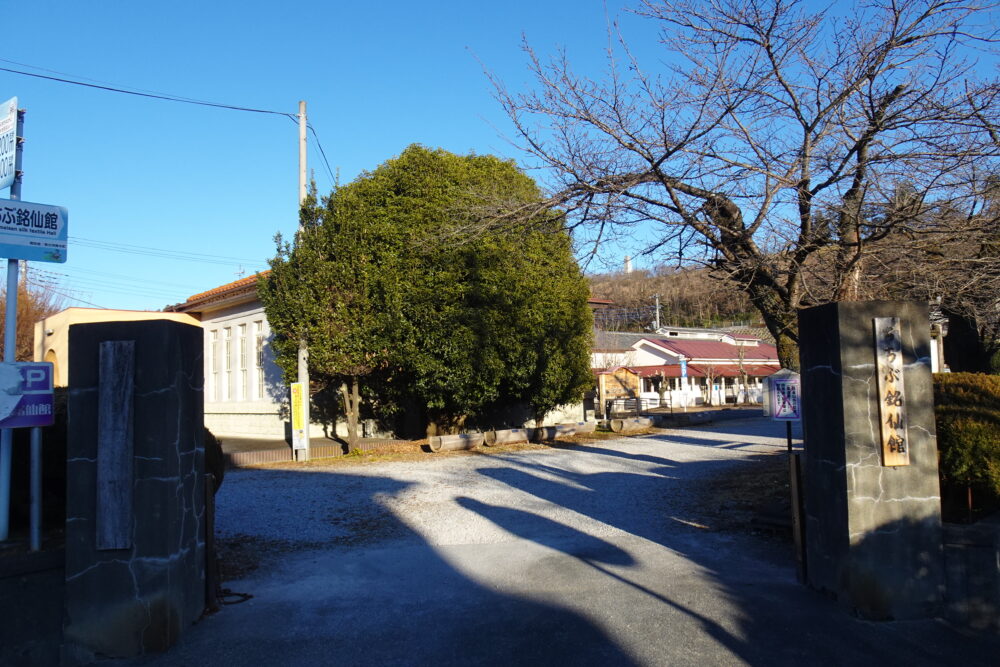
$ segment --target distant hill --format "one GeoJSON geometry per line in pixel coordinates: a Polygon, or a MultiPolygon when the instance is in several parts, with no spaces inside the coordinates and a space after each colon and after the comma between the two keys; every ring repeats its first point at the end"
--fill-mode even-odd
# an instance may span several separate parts
{"type": "Polygon", "coordinates": [[[613,305],[595,312],[595,323],[598,328],[610,331],[641,331],[650,330],[655,319],[656,294],[660,300],[660,325],[720,328],[734,327],[751,330],[757,336],[764,329],[759,317],[746,295],[722,280],[711,276],[707,269],[677,269],[664,267],[656,270],[636,270],[628,273],[596,274],[589,276],[592,298],[613,300],[613,305]]]}

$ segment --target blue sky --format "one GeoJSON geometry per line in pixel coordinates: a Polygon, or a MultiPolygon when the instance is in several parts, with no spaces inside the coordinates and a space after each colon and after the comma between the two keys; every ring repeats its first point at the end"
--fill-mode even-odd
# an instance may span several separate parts
{"type": "MultiPolygon", "coordinates": [[[[6,16],[0,67],[121,87],[292,114],[302,98],[330,164],[343,183],[389,159],[414,142],[458,152],[492,153],[517,159],[521,157],[501,136],[510,129],[482,70],[485,65],[515,89],[528,84],[521,34],[543,54],[564,46],[579,69],[599,74],[606,40],[606,15],[618,16],[623,0],[546,0],[485,3],[454,1],[361,3],[309,1],[286,5],[254,0],[153,3],[118,0],[95,2],[35,0],[29,3],[0,2],[6,16]]],[[[236,112],[118,94],[0,71],[0,101],[16,96],[26,110],[23,200],[68,207],[70,239],[67,264],[31,263],[73,305],[154,310],[266,267],[276,232],[292,233],[297,223],[297,126],[281,115],[236,112]]],[[[332,181],[310,136],[309,161],[321,192],[329,191],[332,181]]],[[[626,16],[626,34],[649,34],[649,26],[626,16]]]]}

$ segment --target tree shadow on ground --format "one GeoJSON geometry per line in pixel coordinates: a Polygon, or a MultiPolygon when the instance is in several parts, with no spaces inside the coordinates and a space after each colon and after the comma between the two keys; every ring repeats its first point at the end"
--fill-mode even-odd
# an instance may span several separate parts
{"type": "Polygon", "coordinates": [[[631,460],[660,465],[667,468],[676,466],[677,462],[666,458],[645,454],[637,454],[607,447],[597,447],[578,443],[568,444],[557,441],[550,446],[554,449],[570,450],[576,452],[592,453],[631,460]]]}
{"type": "MultiPolygon", "coordinates": [[[[881,661],[891,664],[941,664],[959,659],[970,664],[993,664],[1000,644],[995,637],[972,641],[934,621],[880,624],[856,620],[848,611],[796,582],[791,550],[781,551],[779,545],[702,530],[698,508],[670,502],[672,514],[662,513],[651,520],[640,504],[670,497],[668,487],[681,496],[692,491],[692,484],[717,476],[727,461],[672,462],[673,470],[684,469],[684,478],[617,472],[579,472],[528,461],[517,467],[481,467],[479,473],[532,496],[662,546],[699,566],[707,575],[716,596],[738,610],[739,624],[734,628],[698,610],[701,606],[684,603],[691,591],[646,590],[647,595],[699,622],[701,630],[739,659],[755,664],[845,664],[881,661]]],[[[484,506],[479,513],[513,533],[531,539],[530,534],[520,532],[512,514],[484,506]]],[[[642,587],[618,571],[606,573],[636,588],[642,587]]]]}
{"type": "MultiPolygon", "coordinates": [[[[195,627],[168,654],[138,658],[128,664],[192,664],[509,665],[528,664],[635,665],[636,661],[601,628],[574,611],[483,586],[454,568],[435,547],[396,517],[380,500],[405,493],[412,485],[394,479],[330,473],[255,470],[234,472],[227,490],[238,500],[263,492],[272,500],[256,516],[263,526],[280,516],[283,529],[223,538],[250,541],[262,562],[241,581],[226,583],[254,596],[248,603],[229,607],[195,627]],[[240,489],[250,477],[263,478],[263,484],[240,489]],[[352,495],[350,507],[341,503],[352,495]]],[[[590,549],[613,563],[628,564],[631,556],[611,545],[594,539],[590,549]]],[[[541,540],[555,526],[538,516],[535,531],[541,540]]]]}
{"type": "Polygon", "coordinates": [[[434,538],[399,510],[426,489],[445,484],[431,467],[420,485],[406,479],[413,473],[401,463],[398,476],[381,467],[377,476],[359,468],[235,471],[220,494],[220,523],[237,514],[248,538],[268,542],[260,568],[232,585],[255,596],[249,603],[228,608],[195,627],[167,655],[142,658],[134,664],[277,663],[283,664],[442,665],[560,664],[587,665],[764,663],[769,664],[993,664],[1000,644],[992,639],[969,639],[933,621],[884,624],[861,622],[827,599],[796,584],[792,556],[783,546],[733,534],[698,529],[699,508],[691,502],[694,489],[736,463],[730,458],[686,461],[626,452],[608,447],[575,452],[524,452],[497,460],[469,458],[473,486],[456,490],[435,515],[456,525],[434,538]]]}

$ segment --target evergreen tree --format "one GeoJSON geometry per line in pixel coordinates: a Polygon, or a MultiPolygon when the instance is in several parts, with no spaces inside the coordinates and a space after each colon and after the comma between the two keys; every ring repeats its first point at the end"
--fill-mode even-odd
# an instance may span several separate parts
{"type": "Polygon", "coordinates": [[[367,399],[368,411],[385,418],[418,406],[429,432],[450,432],[461,428],[469,417],[483,417],[498,409],[523,404],[538,418],[553,407],[579,399],[590,382],[588,358],[591,326],[587,285],[573,257],[569,238],[557,215],[547,211],[516,227],[483,228],[479,223],[486,208],[529,206],[542,200],[536,185],[511,163],[491,156],[464,156],[412,145],[396,158],[331,193],[321,203],[310,197],[302,211],[303,229],[294,245],[280,241],[270,274],[260,281],[259,291],[273,330],[279,335],[275,345],[278,362],[288,377],[293,376],[299,339],[308,341],[311,373],[320,387],[340,387],[353,446],[361,396],[367,399]],[[474,227],[480,229],[473,242],[449,243],[449,239],[474,227]]]}

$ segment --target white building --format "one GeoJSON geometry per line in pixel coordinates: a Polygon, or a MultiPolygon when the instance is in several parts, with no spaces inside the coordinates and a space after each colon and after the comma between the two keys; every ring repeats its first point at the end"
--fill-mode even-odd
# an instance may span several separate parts
{"type": "Polygon", "coordinates": [[[619,398],[640,398],[652,403],[663,401],[666,406],[679,407],[707,404],[722,405],[729,403],[759,403],[762,399],[762,379],[781,369],[775,346],[754,337],[707,329],[661,328],[654,334],[643,334],[596,331],[592,363],[598,379],[598,391],[601,401],[619,398]]]}
{"type": "MultiPolygon", "coordinates": [[[[276,364],[270,343],[272,334],[262,305],[256,294],[256,275],[191,296],[186,302],[169,307],[169,311],[192,315],[200,321],[205,336],[205,424],[218,436],[242,437],[290,438],[290,427],[287,413],[288,389],[276,364]]],[[[546,416],[545,423],[558,423],[580,420],[584,414],[583,403],[556,408],[546,416]]],[[[313,422],[313,437],[324,432],[322,425],[313,422]]],[[[346,435],[346,425],[338,422],[336,429],[338,434],[346,435]]]]}
{"type": "Polygon", "coordinates": [[[205,360],[205,423],[216,435],[251,437],[286,438],[287,418],[283,411],[288,392],[270,346],[271,332],[261,303],[256,296],[256,276],[252,276],[191,296],[186,302],[169,307],[170,311],[190,314],[199,320],[204,330],[205,360]]]}

